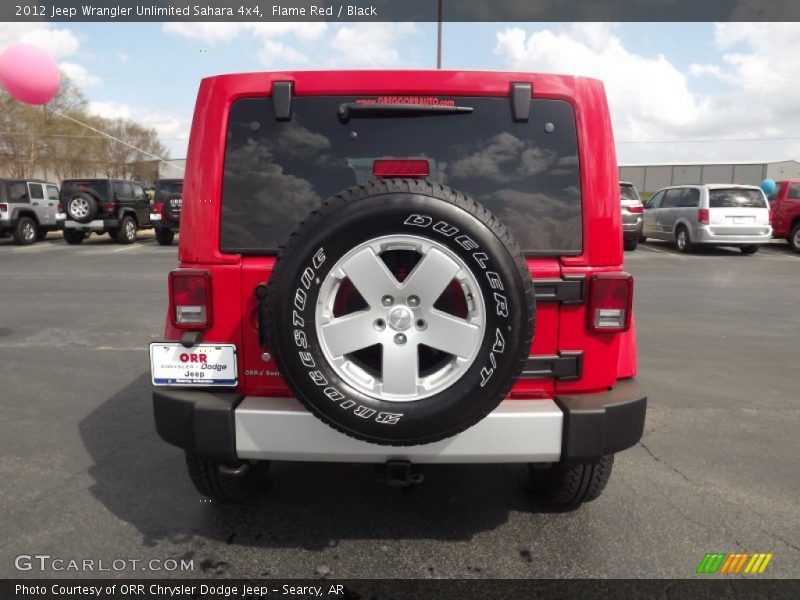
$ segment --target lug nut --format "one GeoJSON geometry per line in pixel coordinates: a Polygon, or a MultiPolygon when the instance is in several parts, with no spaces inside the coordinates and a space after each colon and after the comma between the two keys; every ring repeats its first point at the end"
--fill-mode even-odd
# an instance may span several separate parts
{"type": "Polygon", "coordinates": [[[388,307],[393,305],[394,303],[394,299],[391,295],[387,295],[382,298],[382,302],[383,306],[388,307]]]}
{"type": "Polygon", "coordinates": [[[375,329],[380,331],[384,329],[386,324],[384,320],[382,319],[376,319],[373,325],[375,329]]]}
{"type": "Polygon", "coordinates": [[[419,306],[420,302],[419,297],[413,295],[408,297],[407,302],[408,306],[413,308],[419,306]]]}
{"type": "Polygon", "coordinates": [[[399,333],[394,336],[394,340],[396,344],[401,345],[405,344],[407,340],[406,336],[401,333],[399,333]]]}

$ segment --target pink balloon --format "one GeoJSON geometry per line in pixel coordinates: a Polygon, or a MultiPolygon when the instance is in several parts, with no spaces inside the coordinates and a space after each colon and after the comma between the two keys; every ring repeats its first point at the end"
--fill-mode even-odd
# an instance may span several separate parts
{"type": "Polygon", "coordinates": [[[26,43],[17,43],[6,48],[0,55],[0,83],[12,97],[22,102],[30,104],[44,104],[50,101],[58,91],[60,80],[60,72],[56,64],[51,57],[37,46],[26,43]]]}

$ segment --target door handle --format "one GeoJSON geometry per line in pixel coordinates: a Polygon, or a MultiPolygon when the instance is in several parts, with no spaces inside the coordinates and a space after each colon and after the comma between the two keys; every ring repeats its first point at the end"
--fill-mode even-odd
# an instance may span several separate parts
{"type": "Polygon", "coordinates": [[[33,206],[39,206],[39,203],[32,203],[33,206]]]}

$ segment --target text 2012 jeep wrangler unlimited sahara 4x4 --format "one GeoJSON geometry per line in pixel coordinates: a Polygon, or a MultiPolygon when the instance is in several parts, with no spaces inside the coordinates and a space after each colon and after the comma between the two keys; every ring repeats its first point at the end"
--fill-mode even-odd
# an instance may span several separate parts
{"type": "Polygon", "coordinates": [[[599,496],[610,475],[614,454],[637,443],[643,431],[646,399],[634,378],[637,370],[631,277],[623,272],[617,165],[605,93],[600,81],[566,76],[487,72],[327,72],[244,73],[207,78],[200,86],[188,154],[178,268],[169,275],[170,301],[164,340],[150,347],[156,429],[164,440],[185,449],[190,476],[201,493],[223,500],[240,499],[255,489],[269,460],[387,462],[393,481],[411,479],[409,465],[420,463],[529,463],[536,489],[555,505],[574,506],[599,496]]]}

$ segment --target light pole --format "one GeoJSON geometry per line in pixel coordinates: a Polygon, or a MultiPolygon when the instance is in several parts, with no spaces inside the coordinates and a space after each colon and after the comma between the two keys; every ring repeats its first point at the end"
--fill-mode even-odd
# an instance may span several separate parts
{"type": "Polygon", "coordinates": [[[442,43],[443,9],[442,5],[444,0],[438,0],[437,31],[437,69],[442,69],[442,43]]]}

